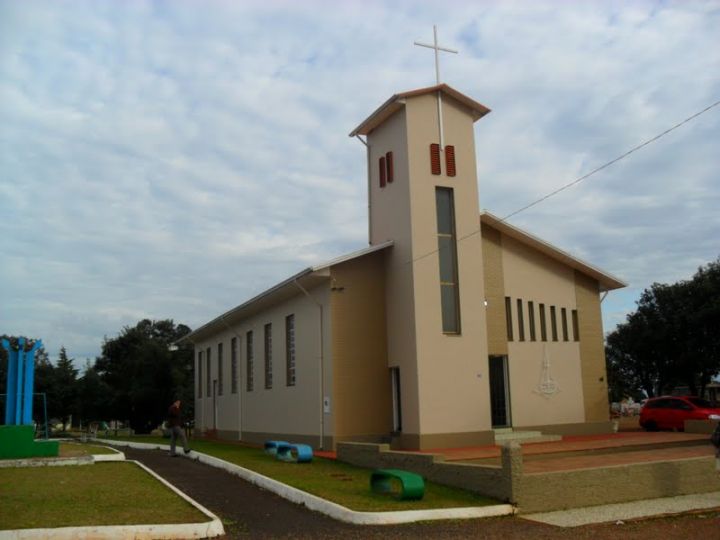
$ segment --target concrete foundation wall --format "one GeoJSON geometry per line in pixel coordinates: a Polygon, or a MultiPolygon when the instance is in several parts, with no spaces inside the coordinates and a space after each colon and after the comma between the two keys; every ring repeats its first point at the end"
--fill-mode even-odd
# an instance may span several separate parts
{"type": "Polygon", "coordinates": [[[521,513],[548,511],[673,496],[716,491],[720,490],[720,477],[715,470],[715,460],[712,456],[680,460],[637,464],[588,469],[523,475],[515,501],[521,513]]]}
{"type": "Polygon", "coordinates": [[[338,460],[368,468],[392,467],[416,472],[428,480],[464,489],[505,502],[516,504],[520,513],[540,512],[706,492],[720,491],[720,477],[715,468],[715,459],[711,456],[678,460],[543,473],[523,473],[522,448],[515,443],[502,447],[501,467],[455,462],[445,462],[442,455],[390,451],[387,445],[351,443],[338,443],[338,460]]]}
{"type": "Polygon", "coordinates": [[[511,501],[510,467],[482,466],[471,464],[445,462],[443,456],[436,454],[423,454],[390,450],[388,444],[349,443],[337,442],[337,459],[357,466],[372,468],[396,468],[411,471],[421,475],[428,480],[442,484],[460,488],[503,501],[511,501]]]}

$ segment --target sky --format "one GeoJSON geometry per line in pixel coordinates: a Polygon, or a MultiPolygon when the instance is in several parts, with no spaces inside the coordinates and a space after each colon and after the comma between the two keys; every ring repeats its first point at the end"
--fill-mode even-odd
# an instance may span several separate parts
{"type": "MultiPolygon", "coordinates": [[[[102,342],[142,319],[171,319],[195,328],[302,269],[367,246],[366,156],[364,146],[347,134],[392,94],[435,84],[433,51],[412,45],[414,41],[432,42],[432,26],[437,25],[440,44],[460,52],[441,56],[441,80],[493,110],[475,126],[480,207],[502,217],[576,179],[720,100],[720,1],[451,1],[445,2],[361,1],[169,1],[161,2],[0,0],[0,333],[40,338],[53,358],[63,344],[79,366],[100,354],[102,342]]],[[[603,303],[604,328],[609,332],[633,309],[642,290],[652,284],[690,278],[697,268],[720,257],[720,106],[715,107],[627,158],[534,207],[511,217],[508,221],[625,280],[629,287],[609,294],[603,303]]]]}

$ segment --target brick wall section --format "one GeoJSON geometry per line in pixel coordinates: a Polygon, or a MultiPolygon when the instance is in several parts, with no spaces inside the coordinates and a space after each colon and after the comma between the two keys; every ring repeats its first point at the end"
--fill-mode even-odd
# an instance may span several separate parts
{"type": "Polygon", "coordinates": [[[508,355],[504,283],[502,256],[501,232],[482,224],[483,261],[485,293],[487,302],[487,318],[488,354],[493,355],[508,355]]]}
{"type": "Polygon", "coordinates": [[[517,502],[520,513],[551,511],[578,507],[617,503],[655,498],[716,491],[720,491],[720,476],[715,469],[715,460],[712,456],[682,460],[636,464],[631,465],[569,471],[523,475],[518,491],[517,502]]]}
{"type": "Polygon", "coordinates": [[[599,286],[597,281],[581,273],[575,271],[575,289],[579,323],[581,368],[585,417],[585,422],[604,422],[609,420],[609,407],[607,395],[607,386],[606,367],[603,340],[602,322],[599,295],[599,286]]]}
{"type": "Polygon", "coordinates": [[[440,455],[393,451],[386,444],[338,443],[337,450],[340,461],[367,468],[398,468],[418,473],[427,480],[464,489],[505,502],[516,504],[520,513],[540,512],[706,492],[720,491],[720,476],[715,469],[715,460],[712,456],[661,462],[655,462],[544,473],[524,473],[521,447],[515,442],[502,448],[501,467],[447,461],[440,455]]]}

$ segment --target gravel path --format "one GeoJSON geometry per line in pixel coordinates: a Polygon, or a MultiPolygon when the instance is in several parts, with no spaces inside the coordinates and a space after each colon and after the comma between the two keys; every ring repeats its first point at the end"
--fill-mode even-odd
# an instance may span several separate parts
{"type": "Polygon", "coordinates": [[[356,526],[342,523],[287,501],[223,471],[188,459],[170,457],[165,452],[136,450],[125,447],[123,450],[128,458],[140,461],[223,519],[228,539],[267,538],[348,538],[352,539],[379,538],[452,538],[461,539],[472,538],[495,539],[521,538],[542,539],[613,539],[618,538],[663,540],[699,538],[705,540],[720,539],[720,509],[668,518],[565,528],[515,517],[418,523],[398,526],[356,526]]]}

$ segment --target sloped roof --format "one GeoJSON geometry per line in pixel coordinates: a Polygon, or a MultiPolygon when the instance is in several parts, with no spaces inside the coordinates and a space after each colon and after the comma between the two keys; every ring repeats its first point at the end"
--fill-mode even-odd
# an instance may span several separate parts
{"type": "Polygon", "coordinates": [[[387,119],[398,110],[404,106],[406,98],[413,97],[440,91],[456,100],[467,107],[471,112],[475,122],[490,112],[490,109],[444,83],[434,86],[395,94],[384,103],[369,116],[357,127],[348,135],[352,137],[359,135],[366,135],[387,119]]]}
{"type": "Polygon", "coordinates": [[[229,310],[183,337],[177,342],[192,341],[196,338],[200,338],[209,332],[213,333],[220,329],[229,328],[230,321],[237,321],[261,310],[268,306],[281,302],[297,294],[301,294],[300,290],[295,283],[300,283],[305,289],[314,287],[330,278],[328,270],[333,266],[356,259],[387,248],[393,245],[394,241],[390,240],[380,244],[372,245],[305,269],[264,291],[247,301],[229,310]]]}
{"type": "Polygon", "coordinates": [[[627,283],[613,275],[594,266],[517,227],[484,210],[480,216],[481,223],[489,226],[514,239],[539,251],[553,259],[595,279],[599,282],[601,291],[608,291],[625,287],[627,283]]]}

